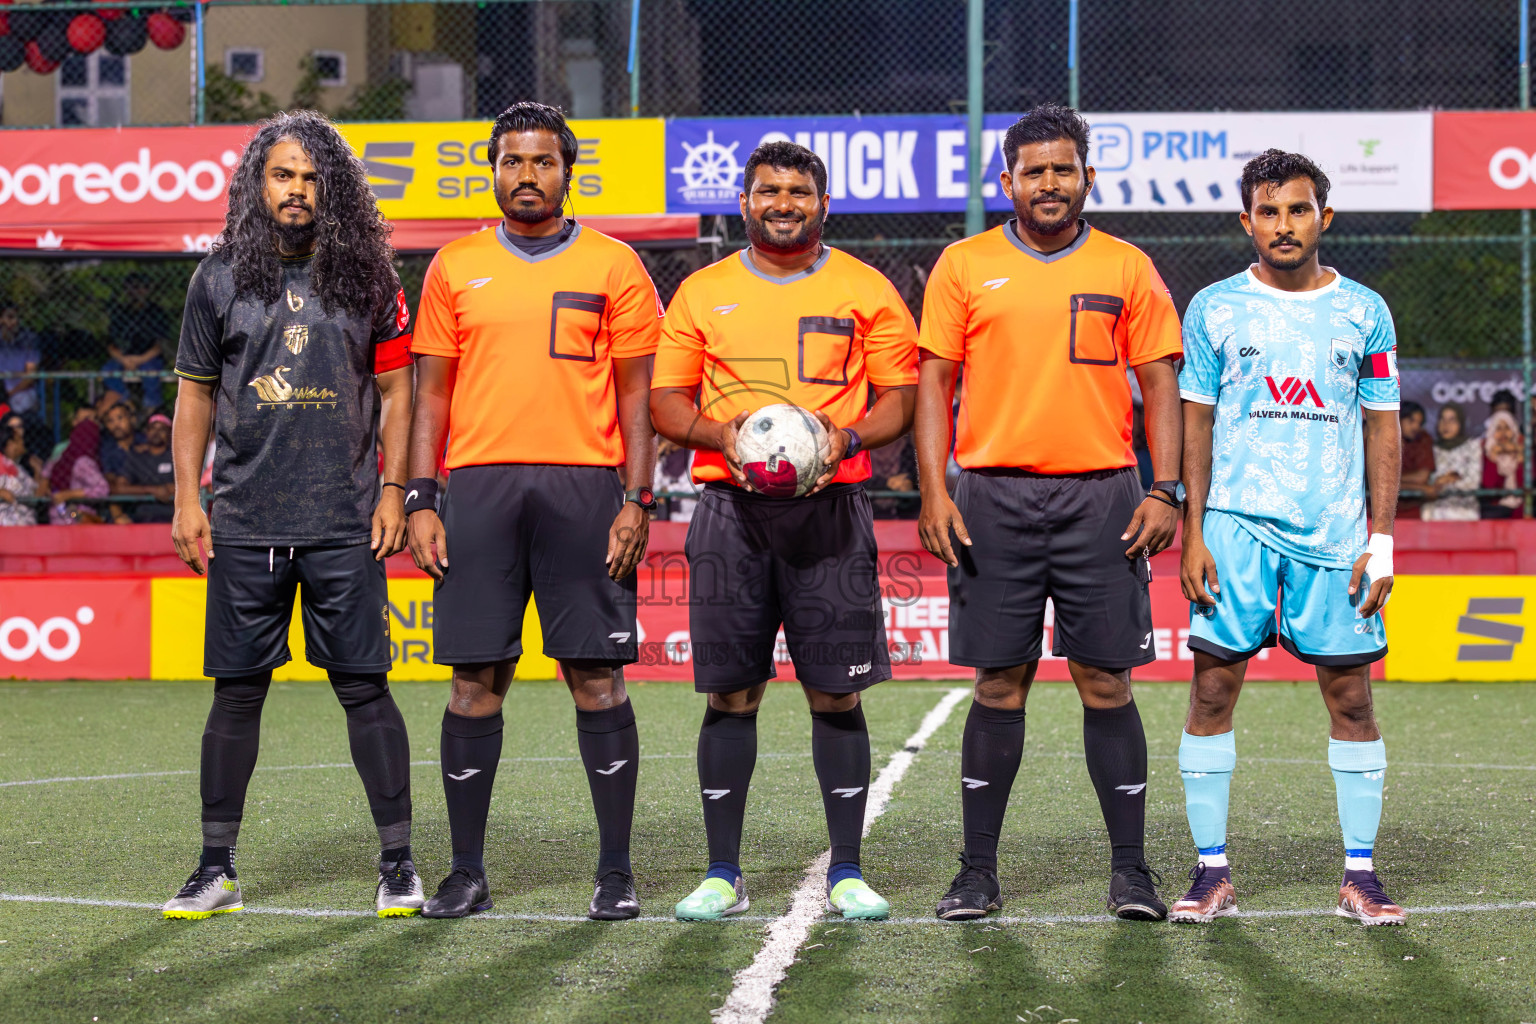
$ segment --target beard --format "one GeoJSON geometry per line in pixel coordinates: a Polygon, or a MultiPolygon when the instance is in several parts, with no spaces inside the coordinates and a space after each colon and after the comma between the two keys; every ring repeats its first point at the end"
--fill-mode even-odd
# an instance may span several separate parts
{"type": "MultiPolygon", "coordinates": [[[[1021,224],[1033,233],[1048,236],[1054,236],[1075,228],[1086,203],[1089,189],[1085,189],[1075,200],[1069,201],[1065,215],[1054,221],[1045,221],[1035,217],[1034,206],[1038,196],[1026,203],[1015,203],[1015,212],[1021,224]]],[[[1052,197],[1058,199],[1066,199],[1065,195],[1058,193],[1052,197]]]]}
{"type": "Polygon", "coordinates": [[[310,220],[303,223],[286,222],[273,216],[273,229],[281,252],[288,253],[307,252],[313,245],[318,233],[318,221],[313,215],[313,211],[305,207],[311,214],[310,220]]]}
{"type": "MultiPolygon", "coordinates": [[[[1272,248],[1262,248],[1255,239],[1255,250],[1260,261],[1277,270],[1288,271],[1297,269],[1305,265],[1313,258],[1320,246],[1320,236],[1309,245],[1302,245],[1296,254],[1283,256],[1272,248]]],[[[1292,237],[1287,240],[1298,241],[1292,237]]]]}
{"type": "MultiPolygon", "coordinates": [[[[811,218],[799,217],[799,230],[787,239],[771,234],[763,221],[750,217],[745,218],[745,228],[750,243],[754,248],[763,249],[782,254],[791,254],[809,250],[820,244],[826,218],[825,211],[811,218]]],[[[774,218],[775,222],[790,218],[774,218]]]]}
{"type": "Polygon", "coordinates": [[[560,214],[564,204],[565,189],[557,199],[551,200],[539,189],[524,185],[508,194],[497,193],[497,204],[506,218],[525,224],[535,224],[552,219],[560,214]],[[513,201],[518,197],[527,194],[536,196],[545,201],[535,206],[523,206],[513,201]]]}

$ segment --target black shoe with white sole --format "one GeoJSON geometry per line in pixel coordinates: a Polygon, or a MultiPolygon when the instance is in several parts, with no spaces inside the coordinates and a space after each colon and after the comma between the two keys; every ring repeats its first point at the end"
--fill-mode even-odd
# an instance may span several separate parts
{"type": "Polygon", "coordinates": [[[633,918],[639,915],[640,907],[631,874],[618,870],[611,870],[596,879],[594,895],[589,906],[588,917],[594,920],[620,920],[633,918]]]}
{"type": "Polygon", "coordinates": [[[1117,917],[1126,920],[1162,921],[1167,917],[1167,907],[1155,892],[1155,885],[1160,883],[1161,879],[1144,861],[1132,867],[1116,870],[1112,875],[1106,907],[1117,917]]]}
{"type": "Polygon", "coordinates": [[[440,884],[435,894],[427,900],[420,915],[429,918],[458,918],[490,909],[493,905],[485,873],[467,867],[455,867],[440,884]]]}

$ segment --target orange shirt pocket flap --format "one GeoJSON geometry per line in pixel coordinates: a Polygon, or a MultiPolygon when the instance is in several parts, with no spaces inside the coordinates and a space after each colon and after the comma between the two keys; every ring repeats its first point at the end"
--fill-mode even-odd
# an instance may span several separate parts
{"type": "Polygon", "coordinates": [[[553,295],[549,354],[551,358],[591,362],[597,361],[596,345],[607,303],[606,295],[573,291],[556,291],[553,295]]]}
{"type": "Polygon", "coordinates": [[[832,385],[842,387],[848,385],[848,370],[855,332],[855,319],[824,316],[806,316],[798,319],[798,377],[803,383],[832,385]]]}
{"type": "Polygon", "coordinates": [[[1071,363],[1110,366],[1120,363],[1120,354],[1116,339],[1117,330],[1124,311],[1124,300],[1118,296],[1090,293],[1078,293],[1070,296],[1071,316],[1069,359],[1071,363]]]}

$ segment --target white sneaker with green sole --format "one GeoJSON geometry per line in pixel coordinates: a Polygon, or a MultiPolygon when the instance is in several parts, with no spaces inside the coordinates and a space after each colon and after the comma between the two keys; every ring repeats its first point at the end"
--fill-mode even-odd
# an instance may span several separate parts
{"type": "Polygon", "coordinates": [[[719,878],[706,878],[700,886],[676,905],[675,916],[679,921],[710,921],[741,913],[749,908],[750,902],[745,892],[743,879],[738,875],[733,886],[719,878]]]}
{"type": "Polygon", "coordinates": [[[839,913],[846,919],[862,919],[883,920],[889,916],[890,904],[863,880],[858,878],[849,878],[841,881],[829,890],[827,901],[829,910],[839,913]]]}
{"type": "Polygon", "coordinates": [[[244,908],[238,879],[229,876],[224,866],[198,868],[174,897],[162,906],[162,916],[168,919],[206,919],[215,914],[238,912],[244,908]]]}

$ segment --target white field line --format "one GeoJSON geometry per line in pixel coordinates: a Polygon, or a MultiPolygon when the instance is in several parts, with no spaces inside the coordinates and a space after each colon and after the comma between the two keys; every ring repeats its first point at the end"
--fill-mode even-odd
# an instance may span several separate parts
{"type": "MultiPolygon", "coordinates": [[[[775,987],[782,981],[813,924],[823,919],[826,911],[825,885],[831,850],[825,850],[809,865],[786,914],[771,923],[766,939],[751,964],[735,974],[733,988],[725,1003],[711,1014],[717,1024],[762,1024],[773,1008],[775,987]]],[[[864,836],[887,806],[893,790],[929,738],[947,720],[956,705],[972,691],[968,688],[951,688],[921,722],[919,728],[889,760],[869,789],[863,828],[864,836]]]]}
{"type": "MultiPolygon", "coordinates": [[[[54,777],[0,782],[0,788],[61,783],[88,782],[193,775],[200,773],[198,769],[182,769],[81,776],[54,777]]],[[[323,764],[299,765],[257,766],[256,772],[352,769],[351,763],[321,763],[323,764]]],[[[501,758],[499,764],[579,762],[579,756],[525,756],[501,758]]],[[[666,759],[695,759],[695,753],[663,753],[659,754],[642,754],[642,760],[666,759]]],[[[809,752],[760,753],[758,758],[810,758],[809,752]]],[[[413,766],[432,766],[440,764],[439,760],[417,760],[409,763],[413,766]]]]}
{"type": "MultiPolygon", "coordinates": [[[[1038,915],[1034,916],[999,916],[966,923],[946,922],[933,917],[892,918],[885,922],[849,922],[872,928],[915,925],[963,928],[1074,924],[1122,924],[1110,915],[1038,915]]],[[[57,904],[114,909],[159,910],[162,905],[155,903],[115,900],[100,900],[54,896],[0,893],[0,903],[57,904]]],[[[1410,915],[1435,915],[1536,910],[1536,901],[1437,905],[1407,908],[1410,915]]],[[[323,908],[246,907],[243,913],[271,916],[318,918],[374,918],[373,911],[323,908]]],[[[463,920],[521,921],[540,923],[586,923],[586,916],[530,913],[490,913],[475,914],[463,920]]],[[[1236,919],[1273,919],[1335,916],[1331,909],[1277,909],[1239,912],[1236,919]]],[[[726,921],[764,923],[783,919],[765,916],[741,915],[726,921]]],[[[673,916],[653,917],[642,916],[634,920],[646,923],[681,924],[673,916]]]]}

